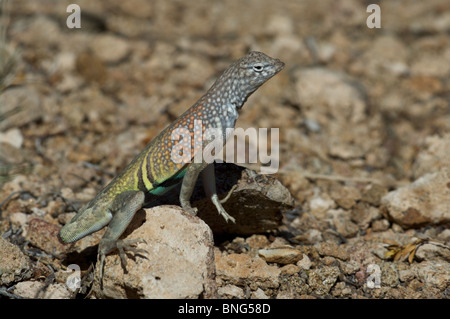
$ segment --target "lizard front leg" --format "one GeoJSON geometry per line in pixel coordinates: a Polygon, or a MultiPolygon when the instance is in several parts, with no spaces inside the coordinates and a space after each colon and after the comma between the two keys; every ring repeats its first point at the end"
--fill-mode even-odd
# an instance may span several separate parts
{"type": "Polygon", "coordinates": [[[183,178],[180,193],[180,203],[183,209],[189,213],[196,215],[197,209],[192,207],[190,203],[190,199],[194,189],[199,174],[207,165],[206,161],[202,163],[191,163],[188,167],[186,172],[183,178]]]}
{"type": "Polygon", "coordinates": [[[98,247],[98,253],[100,260],[100,268],[99,277],[101,284],[103,280],[103,270],[105,257],[108,253],[117,248],[118,250],[122,265],[126,269],[127,264],[125,250],[130,251],[136,254],[145,253],[145,250],[139,249],[133,247],[135,244],[145,242],[143,239],[129,239],[119,240],[119,238],[128,226],[136,212],[140,209],[144,202],[145,196],[142,191],[124,191],[115,198],[109,209],[113,217],[98,247]]]}

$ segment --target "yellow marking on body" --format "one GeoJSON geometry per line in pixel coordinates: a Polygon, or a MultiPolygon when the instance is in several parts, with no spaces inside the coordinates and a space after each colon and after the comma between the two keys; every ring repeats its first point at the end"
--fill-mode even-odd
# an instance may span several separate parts
{"type": "Polygon", "coordinates": [[[147,156],[145,156],[141,164],[141,169],[142,179],[144,183],[145,188],[148,190],[149,190],[153,189],[153,185],[148,178],[147,169],[147,162],[149,159],[148,153],[147,152],[147,156]]]}
{"type": "Polygon", "coordinates": [[[134,177],[133,179],[134,189],[137,190],[139,186],[138,187],[139,183],[139,178],[138,174],[139,170],[138,169],[134,169],[133,172],[134,177]]]}
{"type": "MultiPolygon", "coordinates": [[[[158,181],[158,174],[156,173],[159,173],[155,171],[154,165],[154,161],[150,161],[150,169],[154,180],[157,181],[158,181]]],[[[151,157],[149,155],[147,160],[151,157]]]]}

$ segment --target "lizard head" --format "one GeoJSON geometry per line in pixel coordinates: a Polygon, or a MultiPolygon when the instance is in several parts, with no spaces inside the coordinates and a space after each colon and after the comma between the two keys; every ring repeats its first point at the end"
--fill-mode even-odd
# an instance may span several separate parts
{"type": "Polygon", "coordinates": [[[263,84],[279,72],[284,68],[284,63],[277,59],[272,58],[261,52],[252,51],[232,64],[219,78],[210,90],[210,95],[214,101],[219,97],[223,102],[227,102],[239,109],[240,109],[250,95],[263,84]]]}
{"type": "Polygon", "coordinates": [[[102,228],[108,224],[112,218],[112,214],[107,207],[103,207],[100,203],[94,204],[90,203],[82,208],[80,212],[76,215],[64,226],[63,226],[58,235],[59,240],[63,243],[70,243],[78,240],[102,228]]]}
{"type": "Polygon", "coordinates": [[[238,75],[237,79],[242,86],[248,90],[252,92],[268,80],[279,72],[284,68],[284,63],[277,59],[272,58],[261,52],[251,51],[244,57],[237,61],[237,71],[238,75]]]}

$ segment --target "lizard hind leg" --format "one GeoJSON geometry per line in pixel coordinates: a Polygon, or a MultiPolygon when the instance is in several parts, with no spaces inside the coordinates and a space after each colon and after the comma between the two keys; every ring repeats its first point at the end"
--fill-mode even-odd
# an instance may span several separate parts
{"type": "Polygon", "coordinates": [[[202,172],[202,176],[203,184],[206,195],[210,198],[212,202],[215,206],[219,214],[224,218],[226,222],[231,221],[235,224],[235,218],[228,214],[221,204],[225,203],[229,199],[232,193],[236,187],[236,185],[234,185],[225,198],[221,200],[219,200],[216,189],[216,184],[214,168],[214,164],[208,164],[202,172]]]}

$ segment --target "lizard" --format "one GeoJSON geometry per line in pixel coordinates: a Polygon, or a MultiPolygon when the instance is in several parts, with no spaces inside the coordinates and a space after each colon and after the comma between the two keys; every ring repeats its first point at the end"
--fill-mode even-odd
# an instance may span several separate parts
{"type": "Polygon", "coordinates": [[[201,141],[194,135],[195,129],[204,133],[209,129],[217,129],[222,136],[224,144],[229,136],[229,129],[233,129],[238,118],[238,112],[252,93],[284,68],[284,63],[261,52],[252,51],[233,63],[220,75],[208,91],[199,100],[148,144],[97,196],[80,209],[72,219],[62,227],[58,235],[59,239],[62,243],[71,243],[108,226],[98,246],[99,268],[99,279],[102,283],[105,256],[114,250],[118,250],[122,265],[126,271],[127,264],[125,250],[135,253],[145,253],[142,249],[135,248],[138,243],[145,242],[141,239],[119,239],[131,221],[136,212],[142,207],[147,205],[158,196],[162,196],[175,186],[181,183],[179,198],[181,206],[186,212],[196,215],[197,209],[191,206],[190,201],[197,179],[201,172],[205,193],[211,200],[219,213],[227,221],[235,222],[234,218],[227,213],[222,205],[228,196],[223,200],[218,199],[215,182],[214,166],[205,160],[193,161],[195,155],[204,150],[211,138],[202,134],[201,141]],[[174,147],[184,146],[191,151],[178,153],[183,160],[174,160],[174,147]],[[184,130],[188,134],[187,139],[174,140],[172,133],[184,130]]]}

